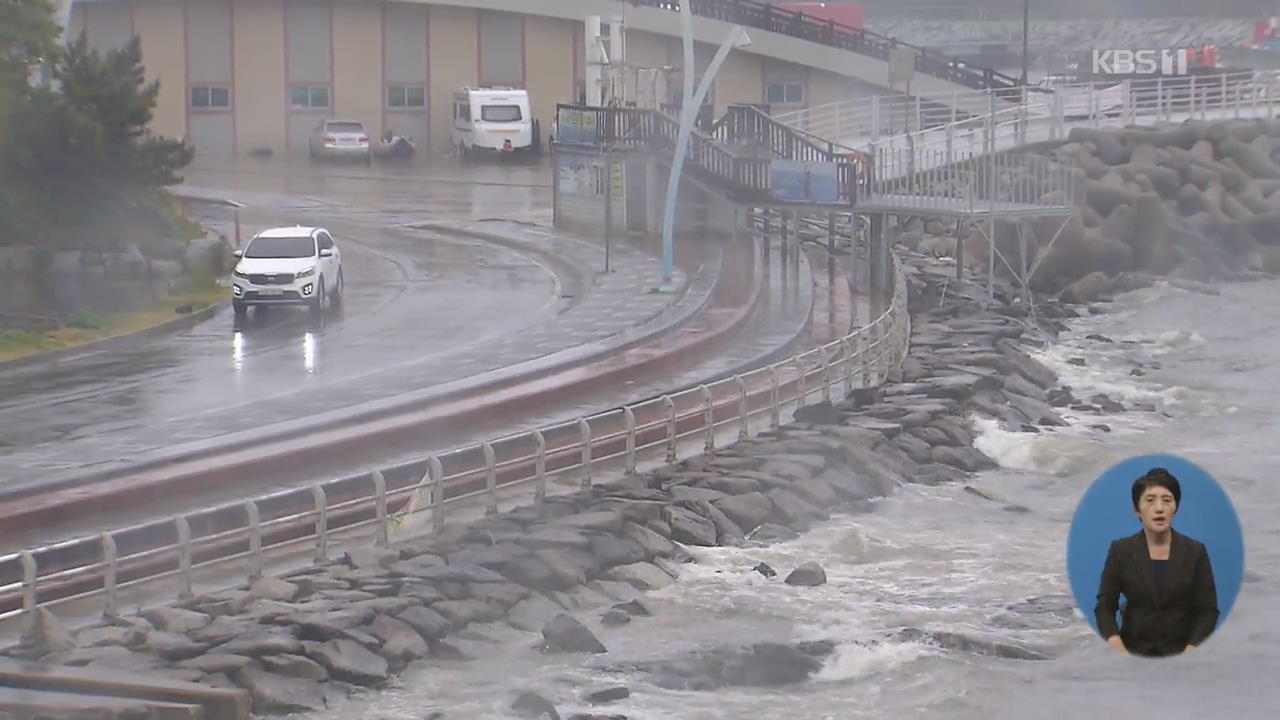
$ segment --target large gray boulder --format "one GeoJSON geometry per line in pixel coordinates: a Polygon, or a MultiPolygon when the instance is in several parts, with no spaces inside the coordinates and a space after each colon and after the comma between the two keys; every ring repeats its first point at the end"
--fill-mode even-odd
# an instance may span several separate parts
{"type": "Polygon", "coordinates": [[[730,518],[739,528],[748,533],[768,521],[773,513],[773,503],[767,495],[757,491],[713,501],[712,504],[730,518]]]}
{"type": "Polygon", "coordinates": [[[347,639],[336,639],[322,644],[307,654],[324,667],[334,679],[363,686],[370,686],[385,681],[389,676],[389,666],[386,660],[363,647],[357,642],[347,639]]]}
{"type": "Polygon", "coordinates": [[[573,652],[604,653],[608,651],[589,629],[567,614],[560,614],[542,629],[542,633],[545,640],[547,649],[556,652],[573,652]]]}
{"type": "Polygon", "coordinates": [[[322,682],[328,680],[328,673],[324,668],[314,661],[299,655],[276,655],[260,657],[260,662],[267,671],[283,676],[322,682]]]}
{"type": "Polygon", "coordinates": [[[325,696],[318,683],[312,680],[288,677],[253,668],[245,668],[236,673],[236,683],[250,692],[253,712],[258,715],[301,713],[323,711],[326,707],[325,696]]]}
{"type": "Polygon", "coordinates": [[[207,614],[176,608],[161,607],[148,610],[141,615],[156,628],[164,632],[185,633],[202,628],[212,622],[212,618],[207,614]]]}
{"type": "Polygon", "coordinates": [[[532,632],[537,631],[544,627],[563,612],[562,608],[541,594],[535,593],[516,604],[507,615],[506,622],[517,629],[532,632]]]}
{"type": "Polygon", "coordinates": [[[427,643],[414,627],[403,621],[384,615],[378,615],[370,627],[369,632],[383,642],[381,653],[391,661],[404,664],[427,656],[429,649],[427,643]]]}
{"type": "Polygon", "coordinates": [[[825,571],[821,566],[814,562],[810,562],[800,566],[791,572],[786,578],[784,582],[789,585],[800,586],[817,586],[826,584],[827,578],[825,571]]]}
{"type": "Polygon", "coordinates": [[[450,621],[430,608],[418,606],[414,606],[405,610],[396,617],[409,625],[427,640],[440,640],[447,636],[452,628],[450,621]]]}
{"type": "Polygon", "coordinates": [[[711,521],[686,508],[675,506],[667,506],[662,509],[662,519],[671,526],[673,539],[688,545],[705,546],[715,546],[717,542],[717,534],[715,524],[711,521]]]}

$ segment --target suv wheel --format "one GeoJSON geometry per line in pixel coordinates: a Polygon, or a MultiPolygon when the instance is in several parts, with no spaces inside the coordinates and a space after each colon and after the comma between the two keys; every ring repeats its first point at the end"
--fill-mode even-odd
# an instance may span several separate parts
{"type": "Polygon", "coordinates": [[[232,299],[232,306],[234,317],[242,319],[248,316],[248,306],[242,301],[232,299]]]}
{"type": "Polygon", "coordinates": [[[345,286],[343,271],[340,268],[338,275],[334,291],[330,299],[330,306],[335,307],[342,305],[345,286]]]}
{"type": "Polygon", "coordinates": [[[325,309],[325,300],[326,296],[324,278],[320,277],[317,283],[317,293],[310,303],[310,309],[313,315],[318,316],[322,315],[325,309]]]}

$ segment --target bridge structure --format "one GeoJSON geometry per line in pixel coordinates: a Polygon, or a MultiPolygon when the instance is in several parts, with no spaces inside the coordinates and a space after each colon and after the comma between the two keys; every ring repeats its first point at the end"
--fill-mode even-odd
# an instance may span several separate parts
{"type": "Polygon", "coordinates": [[[953,93],[949,98],[931,99],[901,95],[879,96],[837,102],[773,115],[777,122],[850,150],[877,151],[900,159],[904,153],[918,157],[914,167],[922,167],[925,160],[943,162],[958,155],[1004,151],[1032,143],[1065,139],[1074,127],[1100,128],[1204,120],[1275,118],[1280,104],[1280,71],[1261,70],[1188,75],[1128,78],[1109,83],[1065,83],[1016,89],[1016,96],[1005,90],[978,90],[953,93]]]}

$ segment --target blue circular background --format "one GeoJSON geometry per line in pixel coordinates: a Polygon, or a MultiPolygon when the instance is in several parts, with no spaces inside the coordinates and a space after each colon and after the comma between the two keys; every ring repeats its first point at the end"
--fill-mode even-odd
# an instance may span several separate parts
{"type": "Polygon", "coordinates": [[[1094,611],[1100,578],[1110,544],[1114,540],[1136,533],[1141,529],[1141,521],[1134,515],[1131,492],[1133,482],[1152,468],[1163,467],[1179,480],[1182,498],[1173,521],[1173,529],[1204,544],[1209,554],[1217,592],[1219,611],[1218,628],[1230,613],[1242,582],[1244,559],[1243,535],[1237,516],[1228,496],[1206,471],[1193,463],[1173,455],[1157,454],[1135,457],[1118,463],[1102,474],[1082,497],[1074,515],[1068,539],[1067,564],[1069,579],[1077,605],[1096,633],[1097,627],[1094,611]]]}

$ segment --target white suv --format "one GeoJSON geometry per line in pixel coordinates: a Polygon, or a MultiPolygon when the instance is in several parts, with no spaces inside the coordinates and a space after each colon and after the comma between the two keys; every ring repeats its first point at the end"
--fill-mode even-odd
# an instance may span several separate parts
{"type": "Polygon", "coordinates": [[[305,305],[318,314],[341,303],[344,284],[341,253],[329,232],[322,228],[296,226],[270,229],[255,235],[243,250],[235,250],[234,255],[239,259],[233,272],[232,291],[232,305],[237,317],[244,317],[251,305],[305,305]]]}

